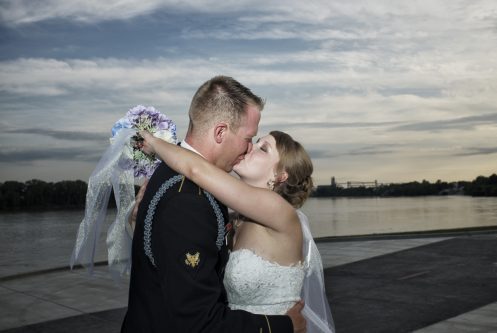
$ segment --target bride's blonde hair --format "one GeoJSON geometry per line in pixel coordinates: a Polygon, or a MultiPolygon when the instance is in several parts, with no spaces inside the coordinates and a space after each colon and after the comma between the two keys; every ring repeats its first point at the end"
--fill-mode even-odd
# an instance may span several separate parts
{"type": "Polygon", "coordinates": [[[296,141],[289,135],[280,131],[271,131],[269,134],[275,138],[276,144],[280,159],[277,166],[277,172],[287,171],[288,177],[284,182],[275,183],[274,191],[280,195],[296,208],[300,208],[311,194],[313,187],[312,175],[313,169],[313,164],[308,154],[300,143],[296,141]]]}

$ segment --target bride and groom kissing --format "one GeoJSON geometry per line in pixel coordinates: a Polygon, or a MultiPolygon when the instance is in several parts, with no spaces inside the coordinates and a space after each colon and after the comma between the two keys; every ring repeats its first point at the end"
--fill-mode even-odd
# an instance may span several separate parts
{"type": "Polygon", "coordinates": [[[274,131],[252,143],[257,133],[264,101],[231,77],[216,76],[199,87],[192,100],[189,111],[189,127],[185,138],[179,146],[157,139],[145,131],[140,133],[144,140],[140,147],[146,154],[155,154],[163,161],[138,195],[135,207],[136,219],[132,248],[132,261],[128,308],[120,332],[333,332],[333,324],[325,293],[321,259],[311,235],[306,217],[299,209],[312,191],[312,162],[302,146],[285,133],[274,131]],[[228,207],[235,211],[229,222],[228,207]],[[228,174],[232,171],[238,174],[239,179],[228,174]]]}

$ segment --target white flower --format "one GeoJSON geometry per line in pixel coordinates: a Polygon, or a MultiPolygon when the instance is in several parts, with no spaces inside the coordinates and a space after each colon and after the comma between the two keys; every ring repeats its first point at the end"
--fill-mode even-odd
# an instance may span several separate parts
{"type": "Polygon", "coordinates": [[[169,143],[175,143],[174,137],[172,133],[168,130],[157,130],[153,135],[153,136],[165,141],[169,143]]]}

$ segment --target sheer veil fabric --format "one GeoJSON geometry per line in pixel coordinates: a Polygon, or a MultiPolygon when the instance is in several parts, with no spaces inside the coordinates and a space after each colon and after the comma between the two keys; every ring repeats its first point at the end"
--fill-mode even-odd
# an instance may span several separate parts
{"type": "Polygon", "coordinates": [[[301,298],[305,301],[305,306],[302,312],[307,321],[307,332],[311,333],[326,332],[324,333],[335,332],[334,325],[328,301],[326,297],[325,288],[323,267],[320,254],[311,234],[307,217],[302,211],[297,210],[298,215],[301,223],[303,235],[303,248],[304,266],[306,271],[301,294],[301,298]]]}
{"type": "Polygon", "coordinates": [[[117,209],[115,221],[108,227],[106,240],[108,253],[108,263],[111,274],[118,282],[122,276],[129,273],[131,262],[131,243],[132,237],[128,229],[127,219],[134,206],[135,200],[134,180],[133,169],[129,167],[132,160],[132,149],[129,145],[129,140],[137,131],[132,129],[123,129],[116,134],[113,142],[104,153],[90,177],[88,184],[84,217],[79,227],[73,252],[70,261],[71,268],[75,265],[80,264],[88,268],[90,275],[93,271],[97,247],[106,216],[110,195],[113,189],[117,209]]]}

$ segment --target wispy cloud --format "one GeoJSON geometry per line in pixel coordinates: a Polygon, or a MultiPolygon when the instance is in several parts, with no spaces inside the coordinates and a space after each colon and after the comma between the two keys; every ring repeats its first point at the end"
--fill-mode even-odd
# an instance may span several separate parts
{"type": "Polygon", "coordinates": [[[327,149],[310,149],[308,152],[312,159],[325,159],[342,157],[351,156],[355,157],[366,156],[383,155],[394,154],[398,152],[402,147],[402,145],[390,144],[386,144],[384,145],[373,146],[355,147],[351,147],[347,149],[344,147],[337,147],[331,146],[327,149]]]}
{"type": "Polygon", "coordinates": [[[0,90],[10,93],[24,95],[58,96],[83,91],[116,91],[123,92],[127,91],[164,90],[174,91],[181,88],[180,79],[187,75],[201,81],[208,71],[202,69],[207,62],[193,63],[186,61],[173,62],[159,59],[155,61],[136,61],[113,59],[103,59],[91,60],[69,59],[67,60],[22,58],[17,60],[0,62],[0,90]]]}
{"type": "Polygon", "coordinates": [[[491,125],[497,127],[497,113],[492,113],[488,114],[482,115],[464,117],[452,119],[440,120],[433,121],[419,122],[403,125],[398,126],[393,128],[393,130],[400,131],[431,131],[454,130],[454,129],[461,130],[473,130],[476,126],[483,125],[491,125]]]}
{"type": "Polygon", "coordinates": [[[14,25],[28,24],[51,19],[71,19],[81,22],[92,23],[104,20],[115,19],[125,19],[149,13],[163,5],[164,1],[154,0],[143,0],[138,3],[132,0],[118,1],[78,0],[69,2],[61,0],[45,0],[41,1],[23,0],[7,0],[2,2],[0,9],[0,19],[7,24],[14,25]]]}
{"type": "Polygon", "coordinates": [[[497,147],[470,147],[463,149],[466,151],[459,153],[453,155],[455,156],[472,156],[485,155],[496,154],[497,152],[497,147]]]}
{"type": "Polygon", "coordinates": [[[89,141],[106,142],[109,138],[109,134],[98,132],[93,132],[67,131],[50,129],[36,128],[22,128],[18,129],[8,129],[3,131],[4,133],[21,134],[34,134],[48,137],[61,140],[74,141],[89,141]]]}
{"type": "Polygon", "coordinates": [[[54,147],[41,147],[34,149],[8,149],[0,151],[0,163],[6,163],[10,164],[17,163],[22,163],[24,164],[42,160],[44,161],[49,160],[59,160],[94,162],[98,161],[101,156],[102,152],[100,149],[93,147],[60,148],[54,147]]]}
{"type": "Polygon", "coordinates": [[[321,128],[329,129],[338,128],[370,128],[383,127],[395,125],[400,124],[397,121],[393,122],[355,122],[300,122],[296,123],[288,121],[290,122],[273,123],[264,125],[265,127],[278,128],[289,128],[287,129],[296,128],[318,129],[321,128]]]}

